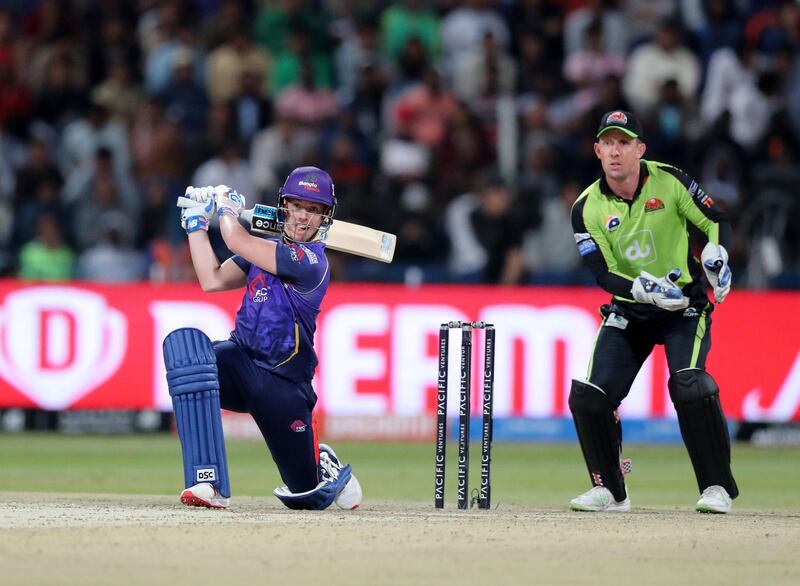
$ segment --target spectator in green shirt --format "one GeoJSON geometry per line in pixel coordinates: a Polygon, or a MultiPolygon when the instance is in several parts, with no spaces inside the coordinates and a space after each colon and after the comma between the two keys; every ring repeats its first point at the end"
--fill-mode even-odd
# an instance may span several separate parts
{"type": "Polygon", "coordinates": [[[26,280],[55,281],[71,279],[74,263],[74,253],[64,242],[60,227],[56,217],[51,214],[43,214],[37,219],[35,238],[21,247],[19,258],[19,277],[26,280]]]}

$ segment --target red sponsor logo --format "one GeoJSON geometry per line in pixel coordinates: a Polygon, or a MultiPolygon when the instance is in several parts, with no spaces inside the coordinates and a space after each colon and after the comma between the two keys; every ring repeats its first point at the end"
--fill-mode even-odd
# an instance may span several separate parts
{"type": "Polygon", "coordinates": [[[591,477],[592,475],[593,484],[596,486],[603,486],[603,484],[602,475],[598,472],[592,472],[591,477]]]}
{"type": "Polygon", "coordinates": [[[651,212],[663,209],[665,208],[663,201],[657,198],[651,198],[646,201],[645,206],[645,212],[651,212]]]}
{"type": "Polygon", "coordinates": [[[300,262],[304,258],[305,254],[305,248],[296,244],[290,244],[289,247],[290,258],[295,262],[300,262]]]}
{"type": "Polygon", "coordinates": [[[295,420],[290,426],[290,428],[293,432],[298,433],[304,432],[307,428],[307,426],[303,421],[299,420],[295,420]]]}
{"type": "Polygon", "coordinates": [[[607,124],[616,123],[620,123],[624,125],[627,124],[627,117],[622,111],[616,111],[608,115],[606,122],[607,124]]]}
{"type": "Polygon", "coordinates": [[[266,287],[266,278],[264,274],[258,274],[253,280],[249,282],[247,286],[249,296],[252,300],[256,295],[257,293],[266,287]]]}

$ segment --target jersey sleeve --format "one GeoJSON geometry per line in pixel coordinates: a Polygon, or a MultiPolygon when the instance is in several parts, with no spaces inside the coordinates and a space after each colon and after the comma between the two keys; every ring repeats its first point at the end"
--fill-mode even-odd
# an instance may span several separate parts
{"type": "Polygon", "coordinates": [[[249,274],[250,269],[252,265],[249,261],[238,255],[232,255],[231,259],[244,273],[245,275],[249,274]]]}
{"type": "Polygon", "coordinates": [[[610,244],[596,224],[591,220],[587,222],[584,215],[587,196],[583,196],[577,200],[572,209],[571,217],[575,241],[584,266],[591,270],[599,286],[613,295],[630,299],[633,282],[617,271],[617,263],[611,251],[610,244]]]}
{"type": "Polygon", "coordinates": [[[705,233],[709,241],[715,244],[719,244],[730,250],[733,238],[732,228],[726,216],[710,197],[695,180],[679,169],[668,165],[664,165],[660,168],[675,177],[682,187],[678,193],[677,203],[679,211],[682,215],[699,229],[705,233]]]}
{"type": "Polygon", "coordinates": [[[324,281],[328,271],[328,262],[325,253],[325,245],[319,242],[311,243],[286,243],[278,242],[276,251],[277,277],[292,283],[296,290],[304,293],[312,291],[321,285],[324,281]]]}

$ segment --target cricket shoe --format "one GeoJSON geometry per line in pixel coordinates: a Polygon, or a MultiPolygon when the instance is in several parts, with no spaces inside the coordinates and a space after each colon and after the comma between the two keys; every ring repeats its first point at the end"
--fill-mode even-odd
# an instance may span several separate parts
{"type": "Polygon", "coordinates": [[[199,483],[184,490],[180,496],[180,501],[185,505],[191,507],[201,507],[223,509],[229,506],[230,499],[221,495],[211,483],[199,483]]]}
{"type": "Polygon", "coordinates": [[[702,494],[696,505],[696,510],[705,513],[712,513],[723,514],[731,512],[732,508],[732,500],[724,487],[717,485],[713,485],[706,488],[702,494]]]}
{"type": "MultiPolygon", "coordinates": [[[[352,472],[350,479],[334,500],[335,504],[342,509],[351,510],[358,508],[362,501],[363,495],[360,483],[352,472]]],[[[341,463],[333,449],[325,443],[319,443],[320,459],[320,470],[322,479],[329,482],[338,478],[341,463]]]]}
{"type": "Polygon", "coordinates": [[[610,490],[602,486],[596,486],[588,491],[571,500],[569,508],[575,511],[596,512],[625,512],[630,511],[630,501],[626,494],[624,501],[616,501],[610,490]]]}

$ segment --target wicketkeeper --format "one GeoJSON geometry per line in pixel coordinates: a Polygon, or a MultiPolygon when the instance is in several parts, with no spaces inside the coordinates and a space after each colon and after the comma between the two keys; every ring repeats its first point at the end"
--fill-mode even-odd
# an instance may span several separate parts
{"type": "Polygon", "coordinates": [[[705,369],[711,342],[711,305],[701,273],[705,272],[716,302],[721,304],[730,291],[731,279],[727,250],[733,237],[729,221],[697,182],[675,167],[643,158],[646,148],[638,120],[630,112],[612,111],[602,117],[594,149],[604,171],[600,179],[585,189],[572,208],[572,223],[579,254],[595,276],[598,284],[613,296],[610,303],[601,307],[603,317],[585,382],[573,380],[569,403],[593,488],[571,501],[571,509],[583,511],[629,511],[630,502],[623,477],[621,450],[621,425],[615,418],[617,409],[628,393],[638,371],[657,343],[664,345],[670,374],[668,385],[683,438],[693,466],[701,496],[695,507],[701,512],[728,513],[738,492],[730,467],[730,440],[716,382],[705,369]],[[687,219],[708,237],[699,262],[692,254],[687,229],[687,219]]]}
{"type": "Polygon", "coordinates": [[[198,329],[182,328],[167,335],[163,347],[169,391],[172,398],[183,455],[185,488],[179,498],[184,505],[223,508],[228,507],[231,491],[219,408],[250,413],[261,431],[285,485],[273,492],[289,509],[324,509],[334,502],[343,509],[355,509],[361,502],[362,490],[349,464],[343,466],[330,446],[319,444],[312,415],[317,398],[311,384],[317,360],[313,344],[317,316],[331,276],[323,242],[309,242],[320,231],[329,228],[336,206],[333,182],[327,172],[313,166],[294,169],[277,195],[282,237],[267,239],[251,235],[238,220],[246,198],[227,186],[187,188],[185,196],[198,204],[184,209],[181,222],[187,233],[193,264],[203,291],[211,292],[245,287],[243,298],[230,339],[213,342],[198,329]],[[214,213],[218,216],[222,237],[233,256],[220,265],[208,239],[208,224],[214,213]]]}

